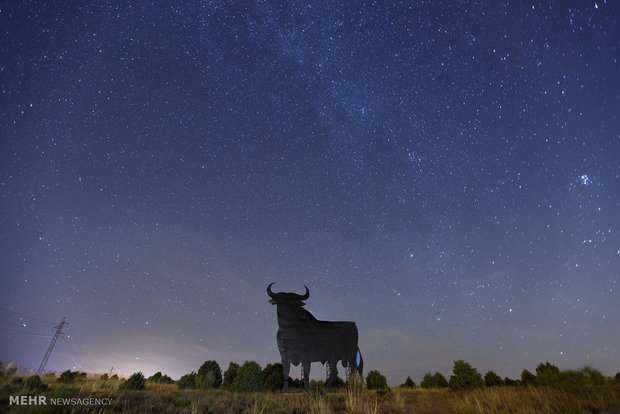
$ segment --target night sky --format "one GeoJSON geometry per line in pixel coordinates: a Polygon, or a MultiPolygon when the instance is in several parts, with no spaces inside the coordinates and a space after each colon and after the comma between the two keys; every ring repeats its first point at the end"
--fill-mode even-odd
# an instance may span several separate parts
{"type": "MultiPolygon", "coordinates": [[[[590,365],[611,376],[620,370],[620,5],[615,1],[396,2],[239,2],[189,1],[174,5],[165,2],[88,0],[77,2],[3,1],[0,10],[0,358],[36,369],[62,316],[68,321],[46,368],[129,374],[162,372],[177,378],[213,358],[224,370],[230,361],[255,360],[263,366],[278,361],[276,308],[268,303],[267,284],[275,282],[274,291],[311,292],[305,307],[319,319],[356,321],[366,370],[379,369],[393,386],[431,370],[450,375],[454,359],[465,359],[483,373],[489,370],[513,378],[547,360],[563,369],[590,365]]],[[[313,378],[325,378],[325,368],[313,363],[313,378]]]]}

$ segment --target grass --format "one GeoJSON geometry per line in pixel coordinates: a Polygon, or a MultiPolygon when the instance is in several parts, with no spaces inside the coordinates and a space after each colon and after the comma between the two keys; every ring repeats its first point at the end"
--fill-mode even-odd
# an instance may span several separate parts
{"type": "Polygon", "coordinates": [[[27,378],[0,375],[0,412],[15,413],[167,413],[278,414],[290,413],[303,414],[330,414],[347,413],[356,414],[445,413],[466,414],[489,413],[613,413],[620,412],[620,382],[607,380],[601,384],[563,388],[543,386],[490,387],[461,392],[454,392],[447,389],[407,389],[367,390],[360,381],[350,381],[347,388],[333,393],[318,391],[306,393],[294,392],[289,394],[271,393],[235,393],[224,390],[179,390],[175,384],[159,384],[148,382],[145,391],[119,391],[119,381],[102,380],[98,377],[82,378],[67,384],[59,383],[54,377],[43,376],[41,389],[34,391],[27,388],[27,378]],[[22,407],[9,404],[9,395],[44,395],[48,397],[83,398],[113,398],[110,406],[49,406],[22,407]]]}

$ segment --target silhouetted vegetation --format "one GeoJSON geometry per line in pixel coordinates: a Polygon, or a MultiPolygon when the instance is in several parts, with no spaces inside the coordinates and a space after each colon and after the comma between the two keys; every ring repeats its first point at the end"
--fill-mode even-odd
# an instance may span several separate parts
{"type": "Polygon", "coordinates": [[[38,392],[47,390],[48,386],[42,382],[41,378],[37,375],[33,375],[33,376],[27,378],[24,384],[29,392],[38,392]]]}
{"type": "MultiPolygon", "coordinates": [[[[309,413],[389,413],[402,414],[413,411],[417,413],[489,413],[544,412],[552,414],[567,413],[605,413],[620,412],[620,376],[606,378],[597,370],[588,366],[575,370],[561,370],[548,362],[537,365],[535,374],[523,375],[530,382],[525,386],[519,386],[521,382],[506,378],[497,386],[498,375],[491,371],[486,372],[483,382],[486,386],[454,391],[440,388],[439,384],[447,382],[441,373],[426,373],[423,383],[433,389],[412,389],[414,383],[410,376],[401,386],[388,392],[386,388],[376,390],[365,387],[365,381],[359,376],[349,377],[347,387],[331,393],[324,393],[325,380],[311,380],[309,393],[294,391],[284,396],[277,392],[254,392],[269,390],[267,377],[276,378],[281,371],[279,364],[269,364],[262,371],[257,363],[250,361],[235,369],[241,373],[235,377],[236,393],[212,389],[201,391],[181,389],[163,379],[168,377],[158,372],[146,381],[141,373],[136,373],[127,380],[113,381],[102,375],[86,375],[69,371],[63,378],[72,378],[73,384],[62,383],[53,375],[23,377],[5,374],[0,376],[0,412],[8,411],[8,399],[10,395],[44,395],[51,398],[98,397],[111,397],[113,401],[109,412],[141,413],[145,412],[180,413],[207,412],[228,414],[286,412],[309,413]],[[250,392],[244,391],[240,385],[247,384],[250,392]],[[138,393],[132,390],[145,389],[139,384],[146,385],[146,390],[138,393]]],[[[477,371],[465,361],[455,361],[454,377],[476,377],[477,371]]],[[[195,371],[183,377],[189,384],[199,376],[195,371]]],[[[290,379],[290,389],[303,386],[300,379],[290,379]]],[[[99,406],[94,412],[108,412],[99,406]]],[[[223,386],[227,376],[224,372],[223,386]]],[[[74,412],[92,412],[78,410],[74,412]]]]}
{"type": "Polygon", "coordinates": [[[183,375],[177,382],[177,386],[181,389],[196,389],[196,373],[192,371],[191,373],[183,375]]]}
{"type": "Polygon", "coordinates": [[[422,388],[448,388],[448,382],[444,376],[440,372],[435,372],[435,374],[430,374],[432,373],[428,372],[424,375],[421,385],[422,388]]]}
{"type": "Polygon", "coordinates": [[[238,368],[239,370],[239,365],[233,362],[230,362],[228,368],[224,373],[224,376],[222,386],[228,389],[231,389],[232,385],[237,374],[238,368]]]}
{"type": "MultiPolygon", "coordinates": [[[[162,373],[161,372],[157,372],[152,376],[147,379],[149,381],[154,383],[167,384],[173,384],[174,380],[170,377],[167,375],[162,375],[162,373]]],[[[105,373],[104,376],[105,374],[107,378],[107,376],[105,373]]]]}
{"type": "Polygon", "coordinates": [[[263,386],[263,379],[262,370],[259,364],[254,361],[247,361],[242,365],[240,366],[233,381],[232,390],[238,392],[257,392],[262,390],[263,386]]]}
{"type": "Polygon", "coordinates": [[[492,371],[489,371],[485,374],[484,379],[484,385],[487,386],[499,386],[503,385],[503,381],[502,381],[501,377],[500,377],[492,371]]]}
{"type": "Polygon", "coordinates": [[[387,388],[387,381],[385,377],[377,370],[372,370],[367,373],[366,379],[366,385],[368,389],[383,389],[387,388]]]}
{"type": "Polygon", "coordinates": [[[453,375],[450,376],[449,387],[453,390],[460,390],[478,388],[482,387],[484,383],[482,376],[478,373],[477,369],[473,367],[468,363],[462,360],[454,361],[453,375]]]}
{"type": "Polygon", "coordinates": [[[536,376],[526,369],[524,369],[521,374],[521,385],[535,385],[536,383],[536,376]]]}
{"type": "Polygon", "coordinates": [[[58,379],[59,382],[64,383],[70,383],[74,381],[76,379],[77,373],[69,370],[65,370],[67,371],[62,372],[58,379]]]}
{"type": "Polygon", "coordinates": [[[263,389],[267,391],[280,391],[283,386],[283,378],[282,363],[272,363],[274,364],[269,364],[264,368],[262,373],[264,380],[263,389]]]}
{"type": "Polygon", "coordinates": [[[143,372],[138,372],[131,375],[127,380],[123,382],[119,385],[119,389],[124,390],[136,390],[141,391],[146,389],[146,379],[142,373],[143,372]]]}
{"type": "Polygon", "coordinates": [[[416,385],[415,384],[413,380],[408,376],[403,384],[400,385],[400,388],[415,388],[416,385]]]}
{"type": "Polygon", "coordinates": [[[197,372],[197,376],[196,381],[197,388],[203,389],[214,388],[219,388],[222,383],[222,373],[219,365],[215,360],[210,360],[204,362],[197,372]]]}

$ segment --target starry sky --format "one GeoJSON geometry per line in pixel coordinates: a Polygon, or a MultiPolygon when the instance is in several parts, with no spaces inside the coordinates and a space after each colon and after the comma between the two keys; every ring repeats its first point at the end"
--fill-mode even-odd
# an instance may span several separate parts
{"type": "MultiPolygon", "coordinates": [[[[0,358],[37,368],[62,317],[68,321],[46,368],[151,375],[158,370],[177,378],[213,358],[225,369],[230,361],[256,360],[262,365],[278,361],[276,308],[267,303],[266,285],[275,281],[274,291],[311,292],[306,307],[319,319],[356,321],[366,370],[379,369],[393,386],[435,370],[449,376],[454,360],[465,359],[483,373],[489,370],[513,378],[547,360],[563,369],[590,365],[611,376],[620,370],[620,72],[619,67],[620,5],[613,1],[476,1],[353,2],[248,1],[118,2],[88,0],[77,2],[3,1],[0,7],[0,358]]],[[[313,377],[324,378],[324,368],[313,363],[313,377]]]]}

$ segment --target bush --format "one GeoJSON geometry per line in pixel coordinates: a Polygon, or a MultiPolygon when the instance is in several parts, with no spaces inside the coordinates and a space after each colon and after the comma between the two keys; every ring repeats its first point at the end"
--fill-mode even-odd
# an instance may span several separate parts
{"type": "Polygon", "coordinates": [[[33,375],[35,376],[28,377],[25,382],[26,389],[30,392],[34,392],[47,390],[48,386],[42,382],[41,378],[37,375],[33,375]]]}
{"type": "Polygon", "coordinates": [[[478,388],[482,387],[484,384],[482,377],[477,371],[477,369],[472,367],[470,364],[462,360],[454,361],[453,375],[450,376],[449,387],[454,390],[460,390],[478,388]]]}
{"type": "Polygon", "coordinates": [[[536,383],[536,376],[530,372],[526,369],[524,369],[521,374],[521,385],[527,386],[528,385],[535,385],[536,383]]]}
{"type": "Polygon", "coordinates": [[[519,385],[519,382],[516,380],[508,378],[510,377],[505,377],[503,381],[503,385],[506,386],[515,386],[519,385]]]}
{"type": "Polygon", "coordinates": [[[413,380],[408,376],[403,384],[400,385],[400,388],[415,388],[416,385],[415,384],[413,380]]]}
{"type": "Polygon", "coordinates": [[[219,388],[222,383],[222,373],[219,365],[215,360],[210,360],[204,362],[197,372],[198,377],[203,377],[200,381],[204,382],[209,386],[206,388],[219,388]],[[213,380],[206,377],[209,372],[212,372],[213,376],[213,380]]]}
{"type": "Polygon", "coordinates": [[[182,376],[177,382],[178,387],[181,389],[196,389],[196,373],[192,371],[191,373],[182,376]]]}
{"type": "Polygon", "coordinates": [[[65,383],[69,383],[73,382],[76,378],[76,372],[73,372],[69,370],[65,370],[67,371],[62,372],[58,379],[58,382],[65,383]]]}
{"type": "Polygon", "coordinates": [[[264,380],[263,388],[267,391],[278,391],[282,389],[283,385],[283,372],[281,363],[274,363],[272,364],[268,364],[262,372],[264,380]]]}
{"type": "Polygon", "coordinates": [[[240,366],[238,370],[232,385],[232,390],[238,392],[258,392],[262,390],[263,382],[262,370],[259,364],[254,361],[247,361],[242,365],[240,366]]]}
{"type": "Polygon", "coordinates": [[[161,372],[157,372],[152,376],[148,378],[148,381],[156,383],[167,384],[173,384],[174,382],[170,376],[164,375],[163,376],[161,372]]]}
{"type": "Polygon", "coordinates": [[[124,390],[136,390],[140,391],[145,390],[146,386],[146,379],[142,373],[143,372],[139,372],[132,374],[124,383],[120,384],[119,389],[124,390]]]}
{"type": "Polygon", "coordinates": [[[197,389],[208,389],[215,388],[216,379],[214,374],[213,371],[208,371],[206,374],[202,375],[196,374],[195,379],[195,384],[197,389]]]}
{"type": "Polygon", "coordinates": [[[226,388],[231,389],[239,368],[239,365],[233,362],[230,362],[229,365],[228,369],[224,372],[224,376],[222,386],[226,388]]]}
{"type": "Polygon", "coordinates": [[[375,370],[371,370],[366,377],[366,384],[368,389],[383,389],[388,388],[386,378],[379,371],[375,370]]]}
{"type": "Polygon", "coordinates": [[[444,376],[441,373],[437,372],[433,375],[428,371],[424,376],[420,386],[423,388],[448,388],[448,382],[444,376]]]}
{"type": "Polygon", "coordinates": [[[540,385],[549,385],[553,384],[557,382],[559,378],[560,372],[559,368],[553,365],[546,361],[545,365],[541,363],[536,367],[536,383],[540,385]]]}
{"type": "Polygon", "coordinates": [[[484,380],[485,386],[500,386],[502,385],[502,381],[501,377],[500,377],[492,371],[488,371],[484,376],[484,380]]]}

